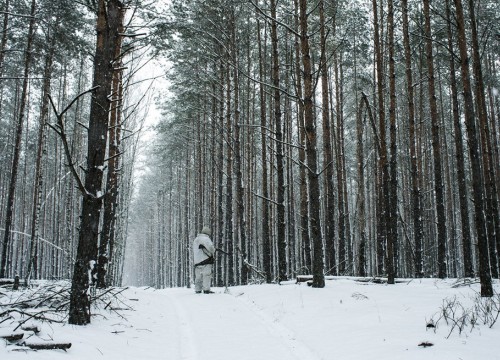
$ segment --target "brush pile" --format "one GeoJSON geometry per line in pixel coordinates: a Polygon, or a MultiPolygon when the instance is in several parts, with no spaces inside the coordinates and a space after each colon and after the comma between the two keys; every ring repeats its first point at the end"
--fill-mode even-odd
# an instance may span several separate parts
{"type": "MultiPolygon", "coordinates": [[[[71,347],[71,342],[53,340],[51,334],[51,324],[57,323],[62,324],[67,322],[70,298],[71,283],[67,281],[35,281],[28,287],[21,287],[17,290],[13,290],[13,286],[7,281],[0,285],[0,338],[4,339],[6,346],[16,346],[15,351],[28,351],[60,349],[66,351],[71,347]]],[[[127,304],[121,294],[126,289],[110,287],[106,289],[90,289],[89,294],[91,298],[91,312],[93,317],[101,316],[105,318],[107,313],[114,312],[123,317],[119,312],[132,309],[127,304]]]]}

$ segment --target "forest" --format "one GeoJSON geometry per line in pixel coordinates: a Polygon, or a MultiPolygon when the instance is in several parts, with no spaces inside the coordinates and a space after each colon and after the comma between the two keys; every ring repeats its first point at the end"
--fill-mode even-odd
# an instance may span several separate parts
{"type": "Polygon", "coordinates": [[[43,279],[72,279],[70,324],[90,323],[86,293],[90,285],[87,273],[96,267],[98,288],[113,285],[147,285],[157,288],[190,286],[193,275],[190,243],[203,226],[209,226],[218,252],[213,282],[218,286],[280,282],[312,274],[312,287],[323,288],[326,276],[380,277],[392,285],[397,278],[479,278],[482,297],[493,296],[492,279],[499,279],[500,221],[500,3],[495,0],[397,0],[312,1],[212,0],[172,1],[116,0],[2,0],[1,4],[0,77],[0,252],[0,278],[43,279]],[[143,137],[152,107],[160,112],[153,137],[143,137]],[[165,86],[157,86],[151,65],[162,68],[165,86]]]}

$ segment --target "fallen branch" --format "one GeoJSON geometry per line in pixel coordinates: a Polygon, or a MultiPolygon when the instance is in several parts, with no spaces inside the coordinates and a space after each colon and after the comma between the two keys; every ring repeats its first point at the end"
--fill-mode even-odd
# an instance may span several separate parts
{"type": "Polygon", "coordinates": [[[12,333],[14,334],[4,335],[0,335],[0,339],[1,338],[9,342],[14,342],[20,340],[24,337],[24,333],[12,333]]]}
{"type": "Polygon", "coordinates": [[[297,275],[296,278],[296,283],[299,283],[306,282],[313,279],[313,276],[311,275],[297,275]]]}
{"type": "Polygon", "coordinates": [[[435,344],[428,342],[423,342],[417,345],[420,346],[424,348],[433,346],[435,344]]]}
{"type": "Polygon", "coordinates": [[[386,284],[387,282],[387,278],[374,277],[372,278],[368,278],[358,279],[355,281],[360,282],[364,282],[380,284],[386,284]]]}
{"type": "Polygon", "coordinates": [[[258,275],[263,278],[266,279],[266,275],[264,271],[260,270],[257,266],[250,263],[247,260],[243,253],[239,247],[237,247],[237,251],[242,259],[244,265],[249,269],[253,271],[258,275]]]}
{"type": "Polygon", "coordinates": [[[0,279],[0,286],[9,285],[13,285],[14,283],[14,279],[0,279]]]}
{"type": "Polygon", "coordinates": [[[18,312],[23,314],[28,317],[27,318],[19,323],[19,325],[13,330],[15,331],[27,322],[32,319],[51,322],[56,323],[63,323],[63,321],[50,318],[46,317],[44,314],[49,311],[45,310],[32,314],[18,311],[18,312]]]}
{"type": "Polygon", "coordinates": [[[0,321],[0,324],[2,324],[2,323],[11,319],[13,319],[12,316],[9,316],[4,319],[0,321]]]}
{"type": "Polygon", "coordinates": [[[464,286],[468,286],[479,283],[479,279],[461,278],[463,279],[457,279],[451,287],[454,288],[456,288],[464,286]]]}
{"type": "Polygon", "coordinates": [[[23,346],[25,346],[30,348],[34,350],[49,350],[60,349],[65,351],[70,348],[71,348],[72,344],[70,343],[28,343],[24,342],[18,345],[23,346]]]}

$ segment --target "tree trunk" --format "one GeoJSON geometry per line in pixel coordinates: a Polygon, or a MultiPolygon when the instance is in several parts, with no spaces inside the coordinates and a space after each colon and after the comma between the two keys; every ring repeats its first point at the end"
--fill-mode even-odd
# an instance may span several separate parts
{"type": "Polygon", "coordinates": [[[35,21],[36,1],[32,0],[31,4],[30,19],[25,53],[22,91],[15,135],[14,151],[11,170],[11,176],[8,193],[3,245],[0,263],[0,278],[6,277],[7,271],[7,252],[11,239],[11,229],[14,219],[14,201],[17,182],[17,176],[21,151],[21,144],[24,119],[26,110],[28,91],[28,80],[32,57],[32,47],[35,30],[35,21]]]}
{"type": "Polygon", "coordinates": [[[6,45],[7,46],[8,37],[9,19],[9,14],[10,0],[6,0],[4,6],[2,33],[2,39],[0,45],[0,78],[3,74],[4,64],[6,45]]]}
{"type": "Polygon", "coordinates": [[[98,87],[95,91],[91,101],[90,118],[88,132],[87,166],[84,186],[86,191],[83,195],[81,223],[76,260],[73,276],[70,301],[69,324],[84,325],[90,323],[90,300],[88,295],[89,281],[89,272],[91,268],[91,261],[95,261],[97,256],[100,215],[103,195],[102,182],[105,163],[106,144],[108,136],[108,128],[110,103],[107,95],[111,94],[113,74],[113,63],[116,52],[116,47],[120,45],[121,34],[119,32],[122,26],[124,11],[123,5],[117,0],[100,0],[98,9],[97,26],[97,39],[94,60],[94,76],[93,85],[98,87]]]}
{"type": "MultiPolygon", "coordinates": [[[[352,268],[354,263],[353,259],[353,255],[351,231],[349,207],[349,200],[347,188],[348,186],[346,162],[345,139],[345,129],[344,125],[345,121],[344,112],[344,84],[345,82],[344,77],[343,54],[344,53],[340,52],[340,61],[338,62],[339,80],[337,91],[338,91],[338,109],[339,131],[338,146],[340,150],[339,154],[340,156],[339,166],[340,176],[339,188],[343,192],[341,197],[343,205],[341,209],[343,220],[342,231],[344,234],[344,240],[346,255],[345,271],[347,275],[352,275],[352,268]]],[[[341,227],[339,223],[339,230],[341,227]]]]}
{"type": "MultiPolygon", "coordinates": [[[[324,154],[323,161],[323,166],[325,173],[325,189],[324,193],[325,211],[325,260],[327,273],[333,273],[336,269],[335,234],[335,212],[334,185],[333,181],[334,177],[333,155],[332,151],[330,117],[329,109],[330,105],[329,100],[328,67],[326,57],[326,40],[324,0],[321,0],[319,4],[320,27],[321,45],[321,56],[320,60],[321,78],[322,110],[323,149],[324,154]]],[[[335,21],[333,24],[335,28],[335,21]]]]}
{"type": "MultiPolygon", "coordinates": [[[[104,205],[103,222],[97,262],[97,288],[105,288],[110,284],[106,280],[108,266],[113,259],[113,253],[115,241],[115,230],[118,201],[119,173],[119,161],[121,157],[120,151],[121,135],[121,122],[123,89],[122,78],[123,74],[121,56],[121,37],[119,37],[115,46],[114,63],[115,70],[113,74],[112,87],[111,106],[109,122],[108,161],[108,165],[106,183],[106,194],[104,198],[104,205]]],[[[118,28],[119,33],[123,33],[123,19],[119,30],[118,28]]]]}
{"type": "Polygon", "coordinates": [[[248,269],[245,263],[248,255],[246,251],[246,233],[244,191],[242,169],[241,139],[244,137],[241,134],[240,113],[239,82],[237,40],[236,35],[235,16],[234,12],[231,14],[233,23],[231,36],[232,42],[231,53],[232,61],[235,65],[233,69],[234,106],[234,148],[236,184],[235,185],[236,194],[237,226],[239,238],[239,254],[241,258],[241,265],[240,269],[241,275],[241,284],[248,284],[248,269]]]}
{"type": "Polygon", "coordinates": [[[258,17],[257,20],[257,35],[259,59],[259,77],[260,81],[259,86],[260,108],[261,143],[262,189],[262,194],[263,198],[262,203],[262,257],[263,267],[267,283],[271,283],[272,279],[271,266],[271,252],[270,239],[269,216],[270,216],[269,209],[268,171],[267,158],[267,132],[266,107],[266,96],[264,87],[265,75],[265,68],[262,48],[261,29],[261,23],[258,17]]]}
{"type": "MultiPolygon", "coordinates": [[[[491,84],[489,84],[487,90],[490,111],[489,124],[489,128],[491,129],[490,140],[492,148],[491,160],[492,168],[491,170],[493,174],[496,189],[500,189],[500,161],[498,141],[498,132],[497,125],[495,124],[498,108],[495,110],[495,102],[493,92],[494,91],[491,84]]],[[[497,220],[495,223],[495,228],[497,256],[500,265],[500,221],[497,216],[497,220]]],[[[490,56],[488,60],[488,72],[491,74],[495,74],[494,64],[490,56]]],[[[500,199],[497,192],[493,192],[494,196],[493,200],[497,202],[497,209],[500,199]]]]}
{"type": "Polygon", "coordinates": [[[493,296],[493,290],[489,266],[488,247],[484,209],[484,188],[483,175],[480,162],[480,152],[479,133],[476,125],[468,60],[467,45],[465,29],[465,23],[462,0],[454,0],[456,10],[458,39],[463,87],[465,120],[470,156],[470,163],[472,174],[472,187],[476,229],[478,240],[479,274],[481,285],[481,296],[488,297],[493,296]]]}
{"type": "MultiPolygon", "coordinates": [[[[344,145],[343,147],[344,132],[342,112],[342,92],[341,88],[342,86],[339,73],[339,67],[338,54],[337,51],[334,55],[334,73],[336,105],[335,117],[336,119],[337,130],[334,136],[334,141],[336,148],[337,187],[338,209],[338,275],[346,275],[347,250],[346,221],[347,215],[346,210],[346,203],[347,199],[344,196],[345,173],[344,172],[344,145]]],[[[333,116],[331,121],[334,122],[333,116]]]]}
{"type": "MultiPolygon", "coordinates": [[[[360,235],[358,250],[358,275],[362,277],[367,276],[366,255],[366,247],[367,243],[366,238],[366,222],[365,199],[365,183],[364,175],[365,177],[364,168],[365,164],[363,140],[364,127],[363,116],[363,105],[366,97],[363,97],[359,105],[356,119],[357,139],[357,158],[358,190],[358,199],[357,204],[359,233],[360,235]]],[[[367,104],[367,112],[369,108],[369,104],[367,104]]]]}
{"type": "Polygon", "coordinates": [[[48,119],[49,102],[49,98],[52,75],[53,59],[55,48],[55,43],[56,37],[52,36],[49,49],[45,59],[43,92],[38,133],[37,153],[35,165],[35,177],[33,197],[33,207],[31,229],[31,240],[28,263],[27,270],[25,276],[25,282],[27,285],[33,271],[36,279],[37,273],[37,268],[39,232],[39,218],[41,207],[41,203],[43,188],[43,156],[45,151],[46,131],[46,123],[48,119]]]}
{"type": "MultiPolygon", "coordinates": [[[[304,103],[299,100],[298,102],[297,125],[300,144],[299,153],[300,171],[300,218],[301,236],[303,251],[303,263],[305,270],[309,274],[312,270],[311,243],[309,229],[308,200],[308,193],[306,167],[302,165],[306,163],[306,153],[305,149],[306,145],[306,136],[304,118],[304,103]]],[[[296,61],[295,65],[296,79],[296,89],[297,95],[301,100],[303,96],[302,71],[300,61],[301,44],[296,37],[295,50],[295,57],[296,61]]],[[[299,6],[298,0],[294,0],[295,16],[296,28],[300,29],[299,6]]]]}
{"type": "MultiPolygon", "coordinates": [[[[2,37],[0,45],[0,77],[2,77],[4,73],[5,51],[7,46],[8,38],[9,20],[9,16],[10,0],[5,0],[4,11],[2,30],[2,37]]],[[[3,88],[4,84],[3,81],[0,84],[0,90],[1,94],[0,101],[0,116],[2,115],[3,101],[3,88]]]]}
{"type": "Polygon", "coordinates": [[[271,0],[271,16],[273,20],[271,23],[272,61],[273,65],[272,74],[272,78],[274,90],[274,115],[275,127],[276,149],[277,192],[277,227],[278,261],[278,270],[279,268],[278,280],[283,281],[287,280],[286,237],[286,233],[284,196],[285,192],[284,181],[283,141],[283,131],[281,107],[280,72],[279,63],[280,63],[278,51],[278,39],[276,19],[276,0],[271,0]]]}
{"type": "Polygon", "coordinates": [[[325,286],[324,272],[323,247],[320,223],[320,205],[318,201],[320,198],[320,192],[317,168],[317,142],[316,125],[314,116],[313,99],[314,92],[309,40],[308,25],[307,0],[300,0],[300,34],[303,68],[304,90],[304,117],[306,141],[306,154],[308,170],[309,192],[309,204],[310,232],[313,244],[313,287],[322,288],[325,286]]]}
{"type": "Polygon", "coordinates": [[[384,101],[384,71],[382,47],[380,39],[380,34],[379,21],[382,21],[382,16],[379,20],[378,8],[377,0],[373,0],[374,28],[374,42],[376,61],[377,87],[378,109],[379,135],[378,133],[379,144],[378,148],[379,152],[378,166],[379,172],[379,183],[377,204],[380,212],[377,239],[378,244],[379,260],[378,272],[380,276],[384,271],[385,266],[383,257],[388,258],[384,250],[386,246],[389,228],[390,205],[389,182],[389,171],[386,134],[385,108],[384,101]]]}
{"type": "MultiPolygon", "coordinates": [[[[219,248],[224,248],[224,218],[223,214],[224,192],[224,140],[223,142],[224,134],[224,80],[225,72],[223,60],[221,57],[220,64],[219,98],[218,109],[219,112],[218,117],[219,142],[217,150],[218,165],[217,180],[218,187],[217,192],[217,204],[218,230],[216,242],[219,248]]],[[[225,283],[223,275],[223,265],[225,259],[219,251],[216,264],[216,285],[221,286],[225,283]]]]}
{"type": "Polygon", "coordinates": [[[394,51],[394,11],[393,0],[388,0],[388,15],[389,57],[389,85],[390,99],[389,112],[390,134],[390,147],[391,151],[390,166],[389,195],[388,230],[387,245],[388,249],[387,254],[387,266],[388,284],[394,284],[396,273],[396,250],[398,234],[398,227],[397,210],[398,206],[397,187],[397,156],[396,111],[396,92],[395,83],[396,83],[394,51]]]}
{"type": "Polygon", "coordinates": [[[430,0],[424,0],[425,33],[426,35],[426,51],[428,72],[429,80],[428,79],[429,92],[430,112],[432,127],[432,144],[434,159],[434,187],[436,208],[438,239],[438,252],[437,256],[438,274],[439,279],[447,276],[446,251],[447,234],[446,225],[446,216],[444,200],[444,186],[442,178],[441,153],[440,136],[440,131],[435,90],[434,61],[433,54],[433,43],[431,30],[430,7],[430,0]]]}
{"type": "Polygon", "coordinates": [[[402,5],[403,31],[404,51],[405,57],[408,106],[409,139],[410,143],[410,162],[411,184],[412,189],[411,194],[412,212],[412,218],[414,230],[414,239],[415,245],[414,256],[415,272],[414,270],[415,277],[420,278],[424,276],[423,269],[423,259],[422,255],[423,233],[421,198],[421,192],[419,184],[419,179],[420,175],[417,161],[415,117],[414,92],[412,69],[410,40],[409,35],[408,12],[408,0],[403,0],[402,5]]]}
{"type": "Polygon", "coordinates": [[[454,48],[452,30],[452,21],[449,0],[446,0],[446,11],[448,39],[448,46],[451,52],[450,61],[450,78],[452,97],[452,106],[455,146],[458,187],[460,207],[462,241],[462,245],[464,266],[464,277],[473,277],[474,273],[472,260],[471,243],[471,236],[468,201],[468,192],[466,183],[465,166],[463,138],[461,122],[459,111],[458,96],[458,87],[455,72],[455,67],[454,48]]]}
{"type": "Polygon", "coordinates": [[[490,133],[485,94],[485,89],[482,70],[482,66],[478,33],[477,28],[475,12],[475,5],[474,1],[469,0],[469,13],[471,28],[473,63],[475,93],[477,102],[481,144],[482,150],[482,158],[484,175],[486,200],[485,205],[486,225],[488,236],[488,242],[490,253],[490,266],[492,276],[498,277],[496,241],[500,242],[500,225],[499,227],[500,216],[497,198],[497,192],[494,169],[492,162],[492,148],[490,138],[490,133]]]}
{"type": "MultiPolygon", "coordinates": [[[[233,125],[231,117],[231,102],[230,69],[229,66],[226,70],[226,127],[228,146],[227,145],[226,164],[226,219],[225,224],[226,228],[225,233],[226,250],[230,255],[227,256],[226,279],[226,285],[231,286],[235,285],[234,268],[234,259],[233,252],[234,248],[233,219],[233,157],[233,125]]],[[[234,22],[231,22],[231,26],[235,26],[234,22]]]]}

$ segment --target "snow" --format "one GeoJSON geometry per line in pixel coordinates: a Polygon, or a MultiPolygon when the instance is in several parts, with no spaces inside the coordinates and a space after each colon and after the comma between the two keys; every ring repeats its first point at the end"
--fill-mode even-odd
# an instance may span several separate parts
{"type": "MultiPolygon", "coordinates": [[[[0,359],[86,359],[93,358],[112,359],[261,360],[377,359],[392,360],[421,359],[431,360],[472,359],[500,359],[500,320],[491,328],[480,323],[459,333],[440,319],[435,329],[425,327],[433,319],[438,320],[442,307],[451,299],[458,300],[465,307],[470,307],[479,290],[479,284],[454,287],[456,280],[417,279],[403,281],[393,285],[359,282],[352,278],[327,279],[325,289],[314,289],[303,283],[287,282],[280,285],[253,285],[225,288],[213,288],[215,294],[195,294],[193,289],[179,288],[158,290],[151,288],[129,288],[122,293],[127,305],[134,309],[120,311],[100,310],[93,316],[91,325],[79,326],[41,323],[42,331],[36,341],[72,342],[72,346],[68,351],[50,350],[21,352],[13,351],[17,346],[0,343],[0,359]],[[428,341],[434,345],[426,348],[417,345],[428,341]]],[[[4,321],[0,326],[0,334],[8,333],[13,326],[4,321]]],[[[495,292],[500,293],[500,284],[495,282],[495,292]]]]}

